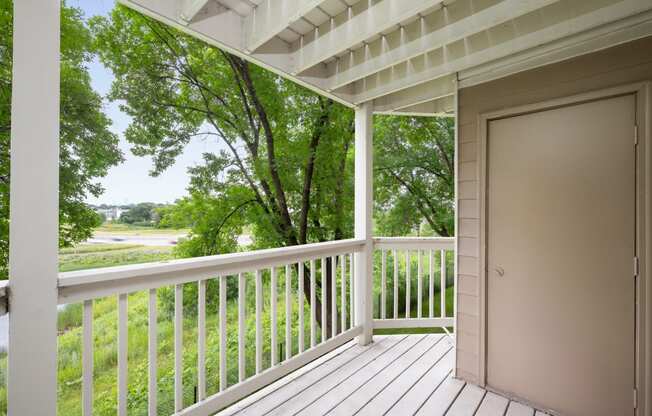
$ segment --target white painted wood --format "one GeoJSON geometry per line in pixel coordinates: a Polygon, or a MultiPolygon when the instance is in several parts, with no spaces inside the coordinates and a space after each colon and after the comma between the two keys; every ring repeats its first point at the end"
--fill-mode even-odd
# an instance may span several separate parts
{"type": "Polygon", "coordinates": [[[327,311],[328,298],[327,297],[327,260],[323,257],[321,260],[321,283],[320,287],[321,291],[321,342],[323,342],[328,338],[327,327],[328,318],[327,311]]]}
{"type": "Polygon", "coordinates": [[[332,332],[331,337],[337,334],[338,319],[337,302],[337,256],[331,256],[331,273],[332,277],[331,284],[331,293],[332,295],[330,300],[331,302],[331,322],[332,332]]]}
{"type": "Polygon", "coordinates": [[[365,240],[364,249],[355,254],[354,266],[355,270],[355,325],[363,327],[363,334],[359,339],[360,345],[366,345],[372,341],[372,325],[373,313],[372,309],[373,267],[372,213],[373,209],[373,117],[371,104],[364,104],[355,110],[355,158],[354,167],[355,175],[354,198],[354,228],[355,238],[365,240]]]}
{"type": "Polygon", "coordinates": [[[270,268],[270,315],[271,337],[270,345],[271,359],[271,365],[273,366],[278,363],[278,337],[277,300],[278,293],[277,278],[277,271],[275,267],[270,268]]]}
{"type": "MultiPolygon", "coordinates": [[[[305,411],[307,407],[324,397],[325,393],[333,391],[347,381],[352,379],[357,380],[357,376],[363,369],[382,358],[386,362],[387,358],[397,357],[416,343],[418,339],[410,339],[406,337],[388,337],[388,341],[384,342],[373,343],[367,346],[365,353],[361,355],[356,359],[326,374],[321,374],[317,381],[313,383],[307,388],[300,390],[302,394],[298,394],[278,405],[271,411],[267,412],[267,416],[275,416],[294,415],[301,411],[305,411]]],[[[337,393],[333,395],[337,398],[337,393]]]]}
{"type": "Polygon", "coordinates": [[[447,273],[446,266],[446,250],[440,250],[440,317],[446,317],[446,277],[447,273]]]}
{"type": "Polygon", "coordinates": [[[387,254],[386,250],[381,250],[381,289],[380,312],[380,319],[386,319],[386,270],[387,254]]]}
{"type": "Polygon", "coordinates": [[[257,391],[278,379],[297,370],[342,345],[348,342],[360,334],[362,328],[354,328],[322,343],[318,346],[307,351],[303,354],[295,356],[291,359],[274,367],[271,367],[255,377],[251,377],[243,382],[224,391],[208,397],[203,403],[191,406],[176,414],[176,416],[204,416],[207,414],[212,414],[257,391]]]}
{"type": "Polygon", "coordinates": [[[206,397],[206,290],[207,280],[202,280],[198,282],[198,326],[197,349],[198,380],[197,391],[197,397],[200,402],[206,397]]]}
{"type": "Polygon", "coordinates": [[[417,265],[418,263],[417,272],[417,318],[422,318],[422,305],[423,287],[422,289],[423,281],[422,283],[423,277],[423,265],[422,250],[417,250],[417,265]]]}
{"type": "Polygon", "coordinates": [[[428,293],[429,303],[429,317],[432,318],[434,317],[434,273],[435,275],[434,268],[434,252],[431,248],[429,251],[429,289],[428,293]]]}
{"type": "Polygon", "coordinates": [[[451,327],[454,320],[452,317],[448,318],[444,318],[436,317],[438,318],[405,319],[407,318],[391,319],[374,319],[373,324],[374,328],[384,329],[413,328],[451,327]]]}
{"type": "Polygon", "coordinates": [[[411,317],[411,261],[410,250],[405,250],[405,277],[406,281],[405,286],[405,318],[407,319],[411,317]]]}
{"type": "Polygon", "coordinates": [[[274,266],[281,266],[315,257],[329,256],[349,252],[356,252],[362,249],[365,240],[349,239],[320,243],[220,255],[135,265],[120,266],[108,268],[74,272],[59,273],[59,303],[68,303],[112,295],[197,281],[203,279],[213,278],[217,275],[226,276],[274,266]]]}
{"type": "Polygon", "coordinates": [[[180,411],[183,407],[183,285],[176,285],[174,290],[175,294],[174,319],[174,404],[175,412],[180,411]]]}
{"type": "Polygon", "coordinates": [[[465,381],[451,377],[450,372],[449,375],[444,381],[426,400],[415,416],[441,416],[445,415],[449,407],[457,397],[460,392],[465,385],[465,381]]]}
{"type": "Polygon", "coordinates": [[[310,261],[310,343],[311,347],[316,347],[316,325],[317,321],[316,316],[316,260],[312,259],[310,261]]]}
{"type": "Polygon", "coordinates": [[[203,8],[210,0],[182,0],[182,9],[180,15],[180,19],[188,23],[192,21],[195,17],[203,8]]]}
{"type": "Polygon", "coordinates": [[[414,355],[406,354],[397,360],[395,364],[385,369],[359,390],[349,397],[330,413],[342,415],[353,414],[350,410],[356,409],[356,415],[363,416],[385,415],[393,409],[400,410],[402,415],[412,415],[431,392],[447,375],[452,365],[452,342],[444,335],[428,337],[433,339],[433,345],[420,351],[416,348],[410,351],[414,355]]]}
{"type": "Polygon", "coordinates": [[[246,277],[242,272],[238,276],[238,366],[239,382],[243,382],[246,377],[246,334],[247,330],[246,325],[246,277]]]}
{"type": "Polygon", "coordinates": [[[505,416],[534,416],[535,410],[532,408],[521,403],[510,401],[505,416]]]}
{"type": "Polygon", "coordinates": [[[157,416],[157,397],[158,389],[157,376],[158,354],[158,339],[157,289],[150,289],[149,293],[148,314],[148,416],[157,416]]]}
{"type": "Polygon", "coordinates": [[[292,310],[291,287],[291,270],[290,265],[286,265],[285,270],[285,339],[285,360],[291,358],[292,354],[292,310]]]}
{"type": "Polygon", "coordinates": [[[453,403],[446,415],[449,416],[470,416],[474,415],[484,397],[486,391],[479,387],[471,384],[467,384],[453,403]]]}
{"type": "Polygon", "coordinates": [[[548,414],[541,411],[536,411],[536,412],[535,416],[549,416],[548,414]]]}
{"type": "Polygon", "coordinates": [[[301,262],[297,264],[298,270],[298,288],[297,292],[298,306],[298,317],[299,321],[298,336],[298,348],[299,354],[303,352],[305,348],[305,334],[304,301],[305,297],[304,292],[305,264],[305,262],[301,262]]]}
{"type": "Polygon", "coordinates": [[[228,384],[227,375],[227,295],[227,276],[219,276],[219,322],[220,344],[219,349],[220,359],[219,363],[220,373],[220,392],[226,389],[228,384]]]}
{"type": "Polygon", "coordinates": [[[349,309],[350,315],[349,324],[349,328],[352,328],[355,324],[355,303],[356,299],[355,292],[355,261],[354,263],[355,258],[353,252],[349,256],[350,265],[349,268],[349,292],[350,290],[349,297],[350,305],[349,309]]]}
{"type": "Polygon", "coordinates": [[[118,416],[127,416],[128,370],[128,365],[127,361],[128,353],[128,294],[118,294],[118,359],[117,357],[118,364],[117,390],[118,394],[117,412],[118,416]]]}
{"type": "Polygon", "coordinates": [[[298,416],[303,416],[319,414],[325,414],[341,401],[348,397],[359,389],[388,367],[394,371],[398,371],[404,363],[414,361],[417,357],[428,349],[434,341],[430,337],[426,336],[424,337],[410,337],[404,342],[399,343],[393,348],[378,357],[363,367],[357,372],[355,377],[351,377],[342,381],[331,390],[324,392],[315,400],[311,402],[303,400],[302,407],[300,411],[295,414],[298,416]]]}
{"type": "Polygon", "coordinates": [[[82,412],[83,416],[91,416],[93,412],[93,324],[93,300],[84,301],[83,308],[83,312],[82,327],[83,331],[82,340],[82,412]]]}
{"type": "Polygon", "coordinates": [[[256,360],[256,374],[262,373],[262,371],[263,335],[262,321],[263,305],[263,293],[262,274],[261,270],[256,270],[255,277],[255,289],[256,293],[255,298],[256,306],[255,312],[256,334],[256,344],[255,348],[256,360]]]}
{"type": "Polygon", "coordinates": [[[398,288],[398,284],[399,272],[398,274],[399,263],[398,254],[396,249],[392,249],[393,265],[393,318],[398,320],[398,305],[399,307],[398,299],[399,295],[398,288]]]}
{"type": "Polygon", "coordinates": [[[347,255],[340,255],[341,271],[341,277],[340,281],[341,285],[341,307],[341,330],[342,332],[346,330],[347,320],[347,312],[346,314],[347,301],[346,294],[347,296],[346,285],[347,287],[346,261],[347,255]]]}
{"type": "Polygon", "coordinates": [[[373,238],[375,249],[410,250],[427,249],[454,249],[455,237],[375,237],[373,238]]]}
{"type": "Polygon", "coordinates": [[[438,108],[431,106],[427,109],[437,112],[448,111],[450,104],[450,98],[455,90],[455,75],[445,75],[421,84],[402,89],[392,93],[384,95],[373,100],[374,104],[374,111],[377,113],[390,113],[395,111],[408,112],[414,111],[413,107],[430,102],[440,100],[444,104],[442,108],[438,108]]]}
{"type": "Polygon", "coordinates": [[[499,416],[504,415],[508,405],[509,400],[492,392],[487,392],[478,409],[475,414],[477,416],[499,416]]]}
{"type": "Polygon", "coordinates": [[[8,415],[54,416],[57,406],[57,308],[55,304],[58,262],[58,209],[59,191],[58,180],[59,130],[60,0],[21,0],[13,3],[13,64],[11,118],[11,158],[9,260],[10,304],[8,348],[8,415]]]}

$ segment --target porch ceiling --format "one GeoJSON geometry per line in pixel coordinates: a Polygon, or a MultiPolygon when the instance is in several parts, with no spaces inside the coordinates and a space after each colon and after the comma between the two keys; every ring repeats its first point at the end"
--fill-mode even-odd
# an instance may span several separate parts
{"type": "Polygon", "coordinates": [[[372,101],[376,113],[427,115],[453,113],[457,78],[461,86],[472,85],[519,71],[561,60],[646,36],[652,35],[652,0],[118,0],[124,4],[277,73],[317,92],[350,106],[372,101]]]}

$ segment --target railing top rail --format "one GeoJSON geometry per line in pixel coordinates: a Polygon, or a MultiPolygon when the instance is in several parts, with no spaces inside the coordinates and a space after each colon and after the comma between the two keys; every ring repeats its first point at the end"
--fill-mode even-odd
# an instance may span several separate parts
{"type": "Polygon", "coordinates": [[[430,249],[454,249],[455,241],[455,237],[374,237],[374,245],[376,249],[396,249],[407,250],[430,249]]]}
{"type": "Polygon", "coordinates": [[[347,239],[327,242],[227,254],[143,264],[113,267],[100,269],[59,273],[59,303],[67,303],[119,293],[123,293],[183,283],[253,271],[260,269],[344,253],[359,252],[365,243],[365,239],[347,239]]]}

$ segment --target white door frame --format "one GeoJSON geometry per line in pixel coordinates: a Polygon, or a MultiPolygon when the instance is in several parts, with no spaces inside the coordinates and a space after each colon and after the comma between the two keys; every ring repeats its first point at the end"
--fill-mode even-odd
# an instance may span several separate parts
{"type": "MultiPolygon", "coordinates": [[[[480,196],[480,308],[481,312],[479,346],[479,379],[482,386],[486,387],[487,379],[487,263],[487,214],[486,210],[487,168],[487,141],[488,123],[493,120],[526,114],[629,94],[636,94],[636,122],[638,129],[638,141],[636,153],[637,170],[636,175],[636,207],[637,213],[636,250],[639,261],[639,271],[636,284],[636,295],[638,302],[636,306],[636,386],[638,394],[636,416],[648,416],[652,410],[652,394],[645,395],[652,385],[652,331],[646,329],[652,322],[652,305],[648,306],[648,300],[652,298],[652,268],[646,266],[652,264],[652,144],[651,135],[652,117],[650,101],[652,97],[652,82],[640,82],[546,101],[482,114],[478,116],[480,196]]],[[[632,131],[632,145],[634,145],[634,131],[632,131]]]]}

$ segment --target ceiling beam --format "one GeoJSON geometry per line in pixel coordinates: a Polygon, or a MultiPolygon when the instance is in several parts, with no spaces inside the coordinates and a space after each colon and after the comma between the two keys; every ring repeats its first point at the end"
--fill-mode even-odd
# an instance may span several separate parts
{"type": "Polygon", "coordinates": [[[252,53],[286,29],[293,23],[301,19],[314,9],[320,6],[328,0],[263,0],[245,19],[244,23],[245,29],[245,49],[248,53],[252,53]]]}
{"type": "Polygon", "coordinates": [[[385,95],[421,84],[433,79],[464,70],[535,47],[580,33],[610,21],[622,19],[650,9],[649,0],[624,0],[606,5],[594,0],[573,0],[578,8],[569,10],[561,7],[570,7],[568,1],[558,3],[565,13],[554,13],[555,9],[546,14],[545,10],[535,16],[539,21],[532,21],[533,15],[527,16],[526,20],[519,23],[517,18],[513,23],[515,30],[505,31],[498,37],[487,36],[485,47],[471,48],[464,44],[462,52],[450,53],[445,47],[440,56],[442,63],[435,65],[429,64],[430,54],[404,63],[400,70],[388,69],[356,82],[356,92],[353,98],[356,105],[385,95]],[[530,32],[525,32],[532,23],[541,28],[530,32]],[[576,10],[584,10],[591,7],[596,9],[576,15],[576,10]]]}
{"type": "Polygon", "coordinates": [[[443,0],[382,0],[375,4],[319,37],[303,46],[292,54],[294,63],[293,74],[299,74],[316,65],[382,32],[387,31],[405,21],[442,4],[443,0]]]}
{"type": "Polygon", "coordinates": [[[379,112],[391,112],[432,101],[439,98],[453,95],[455,92],[455,75],[448,75],[443,77],[431,80],[425,83],[409,88],[378,98],[374,100],[374,111],[379,112]]]}
{"type": "Polygon", "coordinates": [[[455,117],[455,100],[454,95],[451,95],[426,102],[403,108],[399,110],[387,112],[377,111],[374,109],[375,114],[410,116],[429,117],[440,116],[451,117],[455,117]]]}
{"type": "Polygon", "coordinates": [[[524,2],[523,0],[504,0],[479,11],[475,10],[476,6],[472,0],[459,0],[448,7],[446,11],[438,11],[439,16],[435,19],[421,18],[421,21],[416,23],[415,32],[426,33],[422,36],[416,34],[412,41],[403,42],[401,33],[391,34],[375,42],[370,53],[371,57],[367,59],[360,57],[360,63],[352,63],[348,68],[341,68],[350,60],[344,59],[332,65],[336,73],[332,74],[326,83],[329,89],[334,90],[397,64],[437,49],[451,43],[496,26],[546,6],[560,0],[533,0],[524,2]],[[437,27],[433,30],[427,26],[432,19],[437,27]],[[447,21],[452,18],[452,22],[447,21]]]}
{"type": "Polygon", "coordinates": [[[192,22],[197,15],[207,4],[210,0],[182,0],[182,4],[181,8],[180,19],[184,22],[188,23],[192,22]]]}

